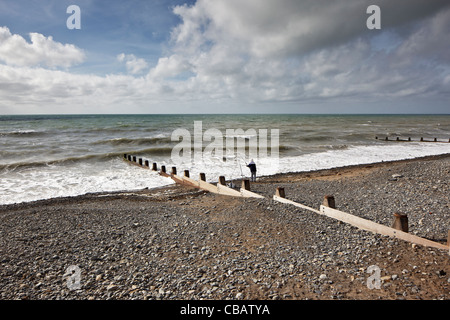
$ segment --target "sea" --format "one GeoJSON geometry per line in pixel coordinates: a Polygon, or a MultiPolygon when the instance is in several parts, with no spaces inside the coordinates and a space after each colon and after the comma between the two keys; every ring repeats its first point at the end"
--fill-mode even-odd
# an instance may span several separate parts
{"type": "Polygon", "coordinates": [[[178,173],[189,169],[191,177],[196,178],[200,172],[205,173],[207,180],[213,182],[221,175],[230,181],[250,176],[250,172],[246,165],[253,157],[257,165],[258,177],[281,173],[310,171],[345,166],[406,159],[450,153],[450,115],[326,115],[278,114],[192,115],[141,115],[0,115],[0,205],[26,202],[59,197],[77,196],[89,193],[142,190],[174,184],[171,179],[160,175],[155,171],[143,169],[124,160],[124,154],[129,154],[157,164],[159,169],[164,164],[169,171],[176,165],[178,173]],[[188,150],[201,152],[201,159],[188,152],[188,150]],[[238,140],[245,143],[243,148],[238,148],[238,140]],[[257,141],[257,154],[252,148],[257,141]],[[184,161],[180,163],[178,156],[183,155],[184,161]]]}

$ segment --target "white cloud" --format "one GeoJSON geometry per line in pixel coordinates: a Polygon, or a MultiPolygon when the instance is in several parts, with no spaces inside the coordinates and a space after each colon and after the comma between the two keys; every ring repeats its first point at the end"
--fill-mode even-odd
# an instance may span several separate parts
{"type": "Polygon", "coordinates": [[[172,32],[172,55],[161,58],[149,74],[149,79],[172,77],[187,70],[194,74],[186,83],[172,83],[167,79],[166,85],[180,87],[184,85],[197,94],[199,100],[212,97],[230,98],[250,102],[279,101],[307,101],[311,99],[359,99],[363,101],[369,97],[400,97],[415,94],[420,95],[430,90],[441,87],[446,75],[436,73],[436,69],[448,60],[448,43],[446,34],[450,31],[448,20],[449,10],[441,10],[438,15],[432,15],[446,3],[439,1],[428,7],[421,1],[412,0],[403,9],[403,15],[396,20],[391,17],[402,9],[398,3],[384,0],[377,1],[385,15],[383,28],[390,32],[395,32],[395,28],[411,22],[417,22],[415,32],[403,34],[403,41],[391,53],[372,46],[370,39],[374,34],[366,28],[366,2],[332,1],[299,1],[291,0],[277,1],[199,0],[192,6],[176,6],[174,12],[183,20],[172,32]],[[418,58],[438,61],[417,65],[418,58]]]}
{"type": "Polygon", "coordinates": [[[168,57],[163,57],[159,59],[156,66],[150,70],[149,77],[157,79],[164,78],[170,78],[178,75],[184,72],[188,71],[192,71],[192,67],[190,63],[185,59],[179,55],[175,54],[168,57]]]}
{"type": "Polygon", "coordinates": [[[148,68],[148,64],[145,60],[141,58],[137,58],[135,55],[131,54],[125,55],[127,54],[122,53],[117,56],[118,61],[126,63],[125,64],[128,72],[133,75],[136,75],[141,73],[148,68]]]}
{"type": "Polygon", "coordinates": [[[201,109],[187,109],[187,104],[218,106],[214,111],[230,112],[229,105],[255,104],[255,110],[264,103],[354,102],[361,103],[378,99],[399,99],[411,97],[448,97],[448,86],[450,75],[448,48],[448,35],[450,31],[450,10],[442,10],[436,15],[422,14],[423,2],[411,0],[411,18],[407,12],[399,20],[403,23],[416,22],[397,33],[396,25],[401,23],[390,18],[389,9],[400,10],[388,1],[382,0],[382,29],[378,34],[386,31],[396,35],[395,47],[390,42],[388,50],[384,50],[382,36],[375,46],[365,23],[366,15],[364,2],[313,0],[309,1],[227,0],[199,0],[192,6],[178,6],[173,9],[182,22],[172,30],[171,46],[155,65],[149,66],[146,61],[131,54],[120,53],[116,58],[125,65],[129,74],[101,76],[82,74],[76,75],[66,71],[50,70],[42,67],[66,67],[75,64],[83,52],[71,45],[63,45],[41,35],[31,36],[32,44],[27,43],[22,37],[11,34],[7,28],[0,28],[0,59],[8,65],[0,65],[0,113],[12,104],[25,108],[31,106],[64,106],[68,112],[76,108],[77,112],[181,112],[195,112],[201,109]],[[156,106],[179,106],[177,110],[156,106]],[[14,47],[21,52],[14,57],[14,47]]]}
{"type": "Polygon", "coordinates": [[[172,31],[172,38],[176,45],[175,48],[180,49],[187,53],[195,53],[199,49],[207,50],[211,46],[225,43],[237,51],[244,51],[253,57],[262,58],[286,57],[303,55],[323,48],[336,46],[354,39],[362,35],[369,35],[371,31],[366,28],[366,20],[369,16],[365,11],[370,4],[378,4],[382,9],[383,29],[388,29],[411,22],[418,21],[436,12],[449,3],[445,0],[436,0],[430,3],[419,0],[411,0],[403,4],[398,1],[386,0],[366,1],[330,0],[309,0],[305,1],[291,0],[199,0],[192,6],[183,5],[175,7],[174,12],[182,19],[182,23],[172,31]]]}
{"type": "Polygon", "coordinates": [[[104,76],[89,74],[76,74],[66,71],[32,67],[17,67],[0,64],[0,114],[9,112],[13,109],[15,113],[122,113],[168,112],[159,106],[171,101],[173,97],[165,95],[172,90],[164,85],[144,78],[130,75],[113,74],[104,76]]]}
{"type": "Polygon", "coordinates": [[[447,39],[450,32],[450,9],[448,9],[440,12],[432,19],[420,25],[400,46],[397,51],[398,56],[405,60],[405,58],[411,59],[422,58],[430,58],[434,60],[450,63],[450,56],[449,51],[450,47],[449,42],[447,39]]]}
{"type": "Polygon", "coordinates": [[[0,27],[0,60],[8,65],[21,66],[38,66],[40,65],[52,68],[61,67],[67,68],[83,62],[85,58],[83,51],[71,44],[64,44],[54,41],[52,37],[46,37],[38,33],[30,33],[30,37],[31,43],[27,42],[22,36],[15,34],[11,34],[10,30],[6,27],[0,27]]]}

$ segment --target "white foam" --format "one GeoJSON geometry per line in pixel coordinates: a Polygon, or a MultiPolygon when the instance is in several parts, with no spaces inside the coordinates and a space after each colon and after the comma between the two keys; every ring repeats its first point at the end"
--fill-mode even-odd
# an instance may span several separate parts
{"type": "Polygon", "coordinates": [[[1,177],[0,196],[0,204],[8,204],[60,197],[82,195],[88,193],[129,190],[135,190],[147,188],[152,188],[173,183],[171,179],[163,177],[150,170],[144,170],[135,166],[130,166],[120,160],[112,160],[103,164],[95,165],[87,162],[85,163],[67,166],[54,165],[41,168],[24,169],[1,177]]]}
{"type": "MultiPolygon", "coordinates": [[[[96,192],[131,190],[157,187],[172,184],[173,180],[160,176],[155,172],[130,165],[120,159],[117,159],[95,164],[88,162],[62,166],[58,165],[7,172],[0,175],[0,204],[10,204],[66,196],[73,196],[96,192]]],[[[356,146],[341,150],[331,150],[324,152],[307,154],[299,156],[281,158],[277,161],[271,158],[255,159],[258,167],[258,176],[265,176],[280,173],[308,171],[333,168],[343,166],[408,159],[426,156],[450,153],[450,143],[394,143],[387,145],[356,146]]],[[[219,176],[224,175],[227,180],[237,179],[250,176],[250,172],[242,158],[224,162],[218,159],[211,159],[206,163],[192,163],[185,165],[177,166],[178,175],[182,175],[184,170],[189,170],[191,178],[198,179],[200,172],[205,173],[208,181],[217,181],[219,176]]],[[[169,172],[172,165],[168,162],[157,165],[164,165],[169,172]]]]}
{"type": "Polygon", "coordinates": [[[296,157],[280,158],[278,172],[276,172],[269,166],[263,167],[260,173],[262,175],[269,175],[277,173],[308,171],[333,168],[345,166],[374,163],[385,161],[392,161],[417,158],[420,157],[450,153],[450,144],[416,143],[399,144],[395,143],[389,145],[356,146],[341,150],[337,149],[324,152],[308,154],[296,157]]]}
{"type": "MultiPolygon", "coordinates": [[[[393,143],[388,145],[355,146],[344,149],[335,149],[324,152],[312,153],[299,156],[279,158],[278,160],[270,158],[256,159],[258,171],[258,176],[266,176],[281,173],[309,171],[334,168],[352,165],[365,164],[387,161],[392,161],[417,158],[420,157],[450,153],[450,144],[440,143],[436,144],[432,143],[418,143],[413,142],[404,144],[398,143],[393,143]]],[[[178,175],[182,175],[184,170],[189,170],[191,177],[197,180],[200,172],[205,173],[207,181],[213,182],[218,180],[218,176],[224,176],[228,180],[238,179],[243,177],[250,178],[250,173],[243,158],[238,157],[233,161],[229,158],[224,162],[213,158],[205,163],[191,163],[177,166],[178,175]]],[[[166,165],[168,170],[170,170],[171,164],[166,165]]]]}
{"type": "MultiPolygon", "coordinates": [[[[366,164],[387,161],[392,161],[417,158],[420,157],[450,153],[450,144],[431,144],[409,143],[406,145],[394,144],[387,146],[357,146],[342,150],[331,150],[324,152],[307,154],[299,156],[281,158],[277,161],[271,158],[257,159],[258,176],[266,176],[281,173],[308,171],[327,169],[351,165],[366,164]]],[[[198,165],[192,164],[177,168],[179,173],[186,169],[190,171],[191,177],[197,178],[200,172],[205,173],[208,181],[217,181],[219,176],[223,175],[229,180],[241,178],[242,176],[249,177],[250,173],[243,159],[234,161],[220,162],[212,162],[207,165],[200,164],[198,165]]]]}

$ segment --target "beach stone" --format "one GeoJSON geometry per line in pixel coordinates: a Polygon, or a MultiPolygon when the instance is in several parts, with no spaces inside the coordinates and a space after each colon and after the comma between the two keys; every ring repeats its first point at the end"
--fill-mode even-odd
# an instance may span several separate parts
{"type": "Polygon", "coordinates": [[[111,284],[107,286],[106,290],[109,291],[114,291],[118,289],[118,286],[114,284],[111,284]]]}
{"type": "Polygon", "coordinates": [[[292,173],[288,183],[285,175],[261,178],[260,182],[252,184],[252,190],[263,195],[264,199],[245,199],[212,194],[176,185],[155,190],[150,189],[126,194],[108,193],[100,195],[96,194],[1,207],[0,242],[3,263],[0,269],[1,299],[8,299],[204,299],[329,299],[385,299],[400,298],[450,300],[448,270],[449,259],[448,250],[431,249],[359,229],[304,209],[276,202],[272,198],[277,186],[285,187],[288,198],[314,208],[321,204],[325,194],[334,194],[339,210],[390,226],[392,217],[385,208],[398,212],[408,212],[414,234],[432,239],[446,239],[448,232],[447,204],[450,185],[443,183],[448,170],[448,158],[435,161],[413,161],[356,168],[304,173],[292,173]],[[73,263],[81,267],[83,288],[73,291],[68,290],[60,272],[73,263]],[[383,274],[390,273],[394,276],[383,276],[382,290],[370,290],[366,284],[368,278],[367,267],[377,263],[383,274]],[[392,172],[400,172],[407,178],[400,181],[401,185],[388,183],[387,178],[392,178],[392,172]],[[213,206],[214,212],[203,214],[213,206]]]}
{"type": "Polygon", "coordinates": [[[383,276],[379,278],[383,281],[390,281],[391,280],[391,276],[389,275],[387,276],[383,276]]]}

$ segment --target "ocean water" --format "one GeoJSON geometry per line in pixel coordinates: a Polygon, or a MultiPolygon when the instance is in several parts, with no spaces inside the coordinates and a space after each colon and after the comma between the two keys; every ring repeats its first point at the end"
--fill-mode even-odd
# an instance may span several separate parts
{"type": "MultiPolygon", "coordinates": [[[[131,154],[170,168],[175,165],[180,173],[187,168],[195,179],[201,171],[205,173],[208,181],[217,181],[219,175],[224,175],[228,180],[251,176],[245,165],[251,157],[255,158],[258,168],[258,175],[316,170],[349,165],[413,158],[430,155],[450,153],[450,115],[21,115],[17,116],[0,116],[0,204],[9,204],[58,197],[80,195],[93,192],[132,190],[162,186],[174,183],[171,179],[162,177],[155,172],[133,166],[122,160],[124,154],[131,154]],[[183,141],[194,147],[199,140],[203,154],[203,162],[192,156],[182,163],[176,163],[172,153],[183,141]],[[233,130],[246,145],[244,149],[226,147],[227,130],[233,130]],[[412,142],[384,142],[386,136],[404,139],[411,138],[412,142]],[[260,153],[253,156],[250,146],[250,141],[257,141],[260,153]],[[204,152],[213,141],[219,146],[214,154],[204,152]],[[444,143],[420,142],[421,136],[426,140],[438,139],[444,143]],[[180,137],[172,138],[173,134],[180,131],[184,133],[184,140],[180,137]],[[206,140],[206,132],[214,133],[214,139],[206,140]],[[272,154],[271,143],[279,142],[272,154]],[[265,149],[263,141],[267,141],[267,155],[262,154],[265,149]],[[202,128],[198,132],[199,122],[202,128]]],[[[234,141],[237,146],[237,137],[234,141]]]]}

